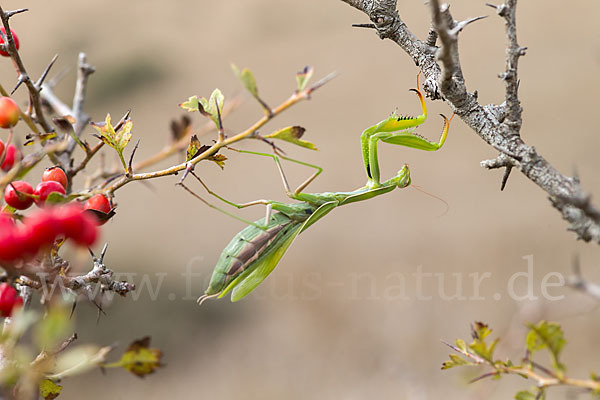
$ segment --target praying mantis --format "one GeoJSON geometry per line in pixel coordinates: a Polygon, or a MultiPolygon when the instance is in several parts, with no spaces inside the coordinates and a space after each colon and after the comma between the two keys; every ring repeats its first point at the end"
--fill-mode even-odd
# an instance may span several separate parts
{"type": "Polygon", "coordinates": [[[444,123],[442,133],[438,142],[431,142],[413,131],[427,119],[427,110],[424,98],[420,91],[417,77],[417,89],[410,89],[418,95],[423,114],[413,117],[398,116],[395,111],[390,117],[364,130],[361,136],[361,149],[368,180],[365,186],[349,192],[305,193],[304,189],[323,171],[320,167],[281,155],[276,149],[274,154],[232,149],[237,152],[272,158],[278,168],[287,196],[297,202],[289,204],[268,200],[261,200],[240,204],[229,201],[210,190],[196,174],[192,174],[210,194],[225,203],[240,209],[256,205],[265,205],[267,209],[265,218],[252,222],[237,216],[208,202],[180,183],[189,192],[207,205],[249,225],[238,233],[223,250],[213,272],[209,285],[204,294],[198,300],[199,305],[209,298],[222,298],[231,291],[231,299],[234,303],[249,294],[272,272],[297,236],[337,207],[373,198],[390,192],[397,188],[405,188],[411,184],[409,165],[405,165],[391,178],[381,182],[377,151],[378,141],[434,152],[442,147],[446,139],[451,121],[443,115],[444,123]],[[292,192],[281,164],[281,159],[315,169],[314,173],[292,192]]]}

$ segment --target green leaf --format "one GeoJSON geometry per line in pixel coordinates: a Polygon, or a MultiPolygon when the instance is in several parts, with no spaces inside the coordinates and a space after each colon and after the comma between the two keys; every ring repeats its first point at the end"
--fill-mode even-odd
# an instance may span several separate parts
{"type": "Polygon", "coordinates": [[[62,204],[70,202],[80,197],[80,195],[76,194],[64,195],[58,192],[51,192],[48,196],[46,200],[47,205],[48,204],[62,204]]]}
{"type": "Polygon", "coordinates": [[[490,328],[485,324],[481,322],[476,322],[472,327],[472,334],[474,341],[469,345],[469,349],[477,355],[490,363],[494,363],[493,357],[494,349],[498,342],[498,339],[495,339],[491,344],[487,345],[486,339],[492,332],[490,328]]]}
{"type": "Polygon", "coordinates": [[[456,341],[456,345],[461,351],[466,352],[467,352],[467,346],[464,340],[460,339],[457,339],[456,341]]]}
{"type": "Polygon", "coordinates": [[[127,120],[122,124],[118,124],[119,129],[116,132],[111,122],[111,117],[108,113],[104,123],[92,123],[92,126],[99,132],[99,137],[104,143],[117,151],[123,166],[127,171],[127,166],[122,153],[132,137],[131,131],[133,127],[133,121],[127,120]]]}
{"type": "Polygon", "coordinates": [[[212,93],[208,100],[203,97],[199,99],[196,95],[191,97],[185,102],[180,104],[180,107],[190,112],[200,111],[205,116],[209,116],[219,129],[219,112],[223,109],[224,101],[224,97],[220,90],[217,87],[212,93]]]}
{"type": "Polygon", "coordinates": [[[298,126],[290,126],[265,136],[265,138],[277,139],[286,141],[297,145],[303,147],[313,150],[318,150],[313,143],[300,139],[303,135],[305,131],[305,128],[298,126]]]}
{"type": "Polygon", "coordinates": [[[45,379],[40,382],[39,386],[39,390],[41,397],[45,400],[52,400],[58,397],[61,392],[63,387],[59,385],[48,379],[45,379]]]}
{"type": "Polygon", "coordinates": [[[133,127],[132,121],[127,121],[124,125],[122,129],[121,129],[116,133],[115,140],[120,151],[122,152],[130,141],[132,136],[131,131],[133,127]]]}
{"type": "Polygon", "coordinates": [[[442,364],[442,368],[440,369],[444,370],[452,368],[458,366],[475,365],[471,362],[470,362],[455,354],[449,354],[450,360],[451,361],[447,361],[442,364]]]}
{"type": "Polygon", "coordinates": [[[157,368],[162,367],[161,361],[162,353],[159,349],[150,348],[150,337],[145,337],[136,341],[131,344],[118,362],[107,364],[103,366],[106,368],[110,368],[121,367],[131,372],[139,377],[143,377],[154,372],[157,368]]]}
{"type": "Polygon", "coordinates": [[[255,79],[252,72],[248,68],[244,68],[241,72],[236,65],[232,63],[231,65],[232,69],[237,77],[242,83],[247,90],[251,93],[253,97],[258,98],[258,90],[255,79]]]}
{"type": "Polygon", "coordinates": [[[564,371],[565,367],[559,360],[560,353],[566,343],[561,326],[557,323],[542,321],[537,325],[529,324],[530,333],[528,333],[526,341],[528,349],[532,354],[539,350],[546,349],[550,352],[553,362],[554,369],[560,371],[564,371]]]}
{"type": "Polygon", "coordinates": [[[36,327],[34,331],[34,339],[37,345],[40,350],[52,350],[65,339],[68,333],[72,331],[72,323],[65,308],[61,307],[52,307],[44,318],[36,327]]]}
{"type": "Polygon", "coordinates": [[[199,101],[197,96],[191,96],[193,97],[189,97],[188,101],[179,104],[180,107],[189,112],[195,112],[199,111],[199,101]]]}
{"type": "Polygon", "coordinates": [[[536,395],[528,391],[520,391],[515,395],[515,399],[518,400],[536,400],[536,395]]]}
{"type": "Polygon", "coordinates": [[[298,92],[303,91],[306,87],[309,81],[312,76],[314,71],[312,67],[308,66],[307,66],[301,71],[300,71],[296,74],[297,86],[297,90],[298,92]]]}

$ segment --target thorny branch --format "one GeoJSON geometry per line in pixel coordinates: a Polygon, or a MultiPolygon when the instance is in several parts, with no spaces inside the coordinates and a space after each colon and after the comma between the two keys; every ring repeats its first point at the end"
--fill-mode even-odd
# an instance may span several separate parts
{"type": "MultiPolygon", "coordinates": [[[[23,83],[27,86],[30,96],[30,107],[33,107],[37,121],[42,127],[46,133],[52,132],[54,130],[46,120],[41,105],[40,96],[41,86],[43,79],[40,79],[36,84],[28,74],[23,62],[16,48],[14,39],[10,30],[9,19],[12,16],[16,14],[16,12],[5,12],[0,6],[0,16],[3,25],[6,31],[7,40],[7,51],[14,62],[19,74],[17,87],[23,83]]],[[[45,73],[42,77],[46,75],[49,68],[47,68],[45,73]]],[[[27,10],[16,10],[19,12],[27,10]]]]}
{"type": "Polygon", "coordinates": [[[493,370],[478,377],[470,381],[470,384],[486,378],[497,377],[502,374],[515,375],[534,381],[536,385],[540,390],[544,390],[549,387],[562,386],[579,388],[595,392],[600,390],[600,382],[593,379],[580,379],[567,377],[563,374],[558,374],[539,364],[530,359],[527,355],[523,358],[521,365],[502,365],[483,359],[469,350],[459,349],[457,346],[444,342],[443,343],[455,351],[463,355],[475,364],[489,367],[493,370]]]}
{"type": "Polygon", "coordinates": [[[78,295],[80,295],[90,300],[94,300],[99,291],[94,287],[100,284],[102,291],[111,291],[123,296],[130,292],[135,290],[135,285],[125,281],[117,281],[112,279],[114,272],[106,267],[103,261],[107,248],[107,244],[105,244],[100,257],[92,256],[93,262],[93,267],[87,274],[75,276],[70,276],[64,271],[69,269],[68,262],[57,257],[50,266],[42,266],[42,272],[37,268],[33,269],[29,268],[25,269],[25,274],[18,278],[19,283],[37,290],[44,289],[45,292],[49,287],[44,288],[44,285],[57,285],[69,289],[78,295]]]}
{"type": "Polygon", "coordinates": [[[461,68],[458,50],[458,34],[465,26],[481,17],[458,22],[452,18],[448,5],[440,4],[439,0],[430,0],[433,32],[424,42],[417,38],[402,20],[396,8],[397,0],[341,0],[363,12],[369,17],[380,38],[393,40],[409,55],[425,76],[424,90],[431,99],[444,99],[458,116],[486,142],[501,154],[496,160],[481,162],[487,169],[506,168],[502,184],[503,189],[512,168],[516,168],[548,194],[552,204],[570,224],[569,229],[575,232],[579,239],[600,243],[600,211],[591,204],[589,195],[584,192],[577,177],[571,177],[561,174],[531,146],[527,145],[520,136],[522,110],[518,96],[518,59],[525,54],[526,48],[518,46],[516,30],[516,0],[506,0],[502,5],[492,6],[505,21],[508,44],[506,52],[506,69],[500,76],[505,85],[505,102],[500,105],[480,105],[475,94],[468,92],[461,68]],[[432,46],[437,36],[440,43],[439,47],[432,46]]]}

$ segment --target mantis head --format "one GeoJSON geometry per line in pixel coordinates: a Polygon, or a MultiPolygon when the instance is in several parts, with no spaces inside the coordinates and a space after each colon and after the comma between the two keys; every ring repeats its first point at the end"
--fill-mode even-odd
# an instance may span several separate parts
{"type": "Polygon", "coordinates": [[[396,184],[398,188],[404,188],[410,185],[411,181],[410,172],[408,164],[406,164],[401,168],[403,169],[399,170],[397,175],[395,179],[396,179],[396,184]]]}

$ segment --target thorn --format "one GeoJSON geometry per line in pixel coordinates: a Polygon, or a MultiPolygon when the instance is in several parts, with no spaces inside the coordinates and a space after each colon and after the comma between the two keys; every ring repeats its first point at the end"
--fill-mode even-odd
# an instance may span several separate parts
{"type": "Polygon", "coordinates": [[[459,352],[461,352],[460,349],[459,349],[455,346],[443,340],[441,340],[441,344],[442,343],[447,346],[451,348],[453,350],[459,352]]]}
{"type": "Polygon", "coordinates": [[[186,168],[182,177],[178,183],[177,184],[185,187],[183,184],[183,182],[186,178],[190,172],[192,172],[194,168],[194,163],[193,165],[190,161],[186,164],[186,168]]]}
{"type": "Polygon", "coordinates": [[[486,378],[495,376],[499,374],[497,371],[492,371],[494,372],[489,372],[477,377],[473,379],[468,382],[470,384],[474,383],[478,381],[486,378]]]}
{"type": "Polygon", "coordinates": [[[35,84],[35,86],[39,89],[37,90],[41,90],[41,86],[43,82],[47,76],[50,70],[56,61],[58,57],[57,53],[52,59],[38,80],[35,84]]]}
{"type": "Polygon", "coordinates": [[[25,8],[21,9],[20,9],[9,11],[4,12],[5,17],[8,19],[17,14],[29,11],[29,9],[25,8]]]}
{"type": "Polygon", "coordinates": [[[100,263],[103,263],[104,257],[107,251],[108,245],[108,243],[105,243],[101,252],[100,259],[99,258],[100,263]]]}
{"type": "Polygon", "coordinates": [[[130,113],[131,113],[131,109],[129,109],[125,114],[117,123],[114,127],[115,132],[116,131],[120,130],[123,126],[129,119],[130,113]]]}
{"type": "Polygon", "coordinates": [[[76,308],[77,304],[77,300],[76,299],[73,303],[69,317],[70,320],[74,314],[74,312],[76,308]]]}
{"type": "Polygon", "coordinates": [[[363,28],[373,29],[377,29],[377,28],[375,24],[370,23],[368,24],[352,24],[352,27],[363,28]]]}
{"type": "Polygon", "coordinates": [[[139,138],[131,154],[128,167],[128,174],[131,176],[133,176],[133,171],[132,164],[135,153],[138,148],[141,138],[140,140],[139,138]]]}
{"type": "Polygon", "coordinates": [[[501,185],[501,191],[503,191],[506,185],[511,172],[513,167],[512,165],[507,165],[503,177],[501,185]]]}
{"type": "Polygon", "coordinates": [[[496,5],[490,3],[486,3],[486,5],[492,8],[496,9],[497,14],[502,17],[505,17],[507,13],[508,9],[508,7],[506,4],[496,5]]]}
{"type": "Polygon", "coordinates": [[[219,105],[215,101],[215,105],[217,109],[218,123],[218,131],[219,129],[218,136],[218,141],[220,142],[224,140],[225,138],[223,126],[221,113],[219,105]]]}
{"type": "Polygon", "coordinates": [[[11,92],[10,95],[12,96],[21,85],[25,82],[27,78],[23,75],[21,74],[18,79],[18,81],[15,87],[11,92]]]}
{"type": "Polygon", "coordinates": [[[275,144],[274,142],[267,139],[262,136],[256,132],[255,133],[253,136],[253,137],[262,141],[270,145],[275,153],[280,153],[284,155],[286,155],[285,151],[284,151],[275,144]]]}
{"type": "Polygon", "coordinates": [[[462,31],[466,26],[474,22],[487,18],[489,16],[480,16],[472,18],[460,22],[456,24],[456,25],[449,33],[454,36],[458,35],[458,33],[462,31]]]}

